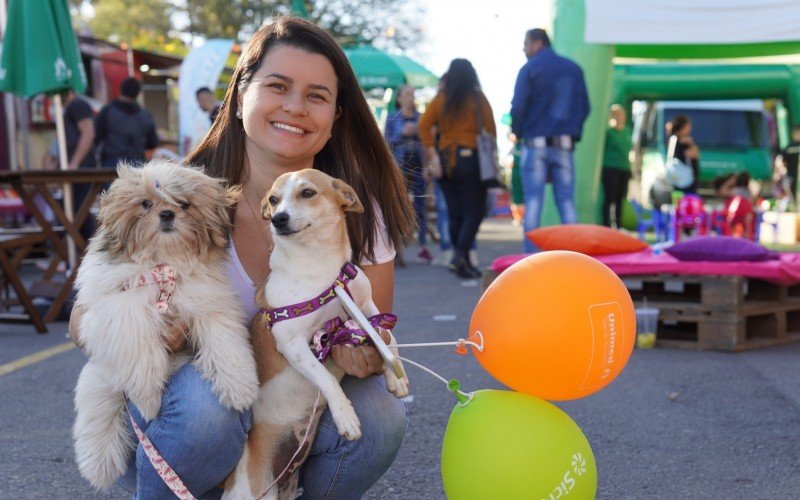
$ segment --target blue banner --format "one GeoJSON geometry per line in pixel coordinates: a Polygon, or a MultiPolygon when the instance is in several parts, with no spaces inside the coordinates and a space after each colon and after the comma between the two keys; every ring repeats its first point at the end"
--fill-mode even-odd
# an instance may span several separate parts
{"type": "Polygon", "coordinates": [[[196,90],[202,87],[209,87],[214,93],[220,75],[224,68],[233,44],[232,40],[213,39],[207,41],[204,45],[192,49],[190,53],[185,57],[181,65],[178,84],[179,90],[179,143],[180,153],[183,157],[189,152],[188,148],[198,143],[202,137],[196,137],[198,129],[197,125],[199,120],[203,119],[203,112],[198,105],[195,95],[196,90]]]}

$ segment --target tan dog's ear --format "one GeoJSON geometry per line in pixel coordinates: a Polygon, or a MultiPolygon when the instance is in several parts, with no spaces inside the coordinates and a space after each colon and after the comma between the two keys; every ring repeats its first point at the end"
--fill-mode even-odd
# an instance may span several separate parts
{"type": "Polygon", "coordinates": [[[261,201],[261,214],[263,220],[272,221],[272,216],[271,206],[268,201],[269,197],[269,194],[261,201]]]}
{"type": "Polygon", "coordinates": [[[354,189],[343,181],[336,179],[332,180],[332,186],[338,197],[341,205],[345,211],[349,211],[357,213],[363,213],[364,209],[354,189]]]}

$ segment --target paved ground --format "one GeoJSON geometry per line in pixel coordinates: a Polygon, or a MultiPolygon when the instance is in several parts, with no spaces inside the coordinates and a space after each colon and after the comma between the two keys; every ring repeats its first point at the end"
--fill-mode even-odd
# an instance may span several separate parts
{"type": "MultiPolygon", "coordinates": [[[[597,457],[600,499],[650,498],[757,499],[799,498],[800,488],[800,344],[776,348],[738,354],[668,350],[635,351],[623,374],[602,392],[581,400],[560,405],[584,431],[597,457]]],[[[72,391],[84,359],[80,352],[72,350],[0,377],[0,498],[125,498],[119,490],[97,496],[77,474],[71,449],[72,391]]],[[[410,366],[414,399],[409,404],[411,422],[401,452],[391,469],[367,495],[369,499],[444,499],[439,472],[439,454],[442,437],[454,399],[440,381],[410,366]]],[[[401,319],[396,333],[404,341],[413,342],[453,340],[466,334],[471,311],[481,294],[478,282],[460,282],[443,268],[413,264],[413,251],[406,251],[408,266],[397,271],[396,309],[401,319]],[[456,317],[450,321],[433,320],[442,314],[456,317]]],[[[407,349],[404,355],[434,369],[446,378],[459,378],[467,390],[501,387],[471,358],[454,355],[449,348],[407,349]]],[[[65,324],[53,324],[49,335],[37,335],[32,328],[0,325],[0,365],[65,341],[65,324]]],[[[517,230],[505,222],[485,222],[480,237],[481,262],[486,264],[495,256],[518,251],[517,230]]]]}

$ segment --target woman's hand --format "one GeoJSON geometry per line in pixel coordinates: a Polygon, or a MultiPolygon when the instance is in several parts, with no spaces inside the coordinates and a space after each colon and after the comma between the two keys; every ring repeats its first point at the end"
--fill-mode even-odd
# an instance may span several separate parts
{"type": "MultiPolygon", "coordinates": [[[[333,346],[331,355],[338,366],[344,370],[346,374],[360,378],[365,378],[372,375],[382,373],[384,369],[384,362],[377,350],[374,346],[353,346],[340,344],[333,346]]],[[[391,342],[391,334],[386,330],[379,328],[378,330],[383,340],[388,344],[391,342]]]]}
{"type": "Polygon", "coordinates": [[[432,147],[428,147],[425,151],[425,158],[426,166],[424,172],[425,176],[430,178],[437,179],[442,178],[442,170],[440,158],[436,149],[432,147]]]}
{"type": "Polygon", "coordinates": [[[79,330],[80,320],[85,311],[85,306],[74,305],[71,311],[68,326],[68,334],[75,345],[79,348],[83,349],[83,345],[80,339],[80,334],[79,330]]]}

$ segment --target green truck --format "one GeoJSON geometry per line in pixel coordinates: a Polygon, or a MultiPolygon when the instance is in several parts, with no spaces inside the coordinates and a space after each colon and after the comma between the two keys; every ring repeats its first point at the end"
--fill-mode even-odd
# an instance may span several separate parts
{"type": "Polygon", "coordinates": [[[713,195],[712,182],[715,178],[737,172],[747,171],[753,179],[761,180],[770,179],[772,172],[772,147],[768,130],[768,118],[762,100],[721,100],[717,101],[660,101],[652,102],[636,101],[633,106],[633,133],[634,171],[639,173],[641,200],[647,203],[649,191],[657,175],[663,172],[668,146],[667,124],[677,115],[687,115],[692,121],[692,136],[701,150],[700,162],[699,193],[705,195],[713,195]]]}

